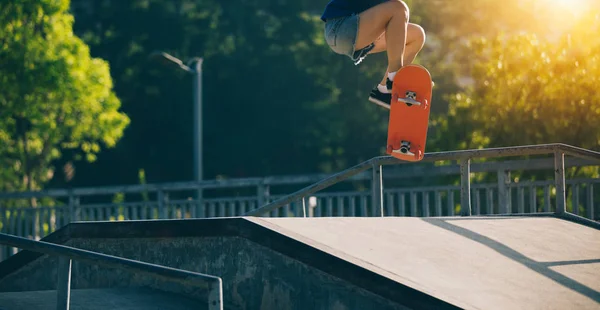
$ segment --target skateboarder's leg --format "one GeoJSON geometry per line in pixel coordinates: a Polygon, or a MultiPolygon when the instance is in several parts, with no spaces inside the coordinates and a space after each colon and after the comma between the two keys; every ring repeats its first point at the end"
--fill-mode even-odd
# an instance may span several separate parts
{"type": "Polygon", "coordinates": [[[407,32],[407,44],[405,49],[404,58],[404,64],[410,64],[413,62],[417,55],[422,49],[424,45],[426,39],[426,35],[424,30],[421,26],[414,24],[409,24],[407,32]]]}
{"type": "MultiPolygon", "coordinates": [[[[403,57],[404,65],[412,64],[416,56],[423,46],[425,41],[425,34],[423,28],[420,26],[415,24],[409,23],[407,27],[406,38],[406,44],[403,57]]],[[[388,109],[391,99],[391,86],[388,87],[387,83],[388,73],[391,71],[389,65],[380,83],[373,88],[369,96],[369,101],[373,102],[388,109]]],[[[380,38],[374,42],[374,47],[369,54],[387,51],[387,43],[385,33],[381,34],[380,38]]]]}
{"type": "MultiPolygon", "coordinates": [[[[407,27],[406,44],[403,57],[404,65],[412,64],[417,55],[422,49],[426,40],[426,36],[423,28],[418,25],[413,23],[409,23],[407,27]]],[[[382,34],[379,39],[375,42],[375,46],[370,54],[382,52],[387,50],[386,36],[382,34]]],[[[381,85],[386,85],[387,72],[391,72],[390,71],[389,65],[380,84],[381,85]]]]}
{"type": "Polygon", "coordinates": [[[388,62],[388,72],[392,73],[390,80],[393,80],[393,76],[400,68],[404,66],[404,56],[407,39],[407,31],[409,16],[409,8],[405,3],[399,0],[395,0],[383,3],[369,9],[359,14],[360,20],[358,34],[355,44],[356,50],[362,49],[375,41],[383,34],[385,38],[388,62]]]}

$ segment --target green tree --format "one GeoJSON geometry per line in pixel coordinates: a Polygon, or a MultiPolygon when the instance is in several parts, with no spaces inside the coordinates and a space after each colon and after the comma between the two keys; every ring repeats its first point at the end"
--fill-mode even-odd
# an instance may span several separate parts
{"type": "MultiPolygon", "coordinates": [[[[591,35],[592,31],[586,38],[586,46],[574,45],[572,36],[566,36],[555,42],[538,38],[538,36],[525,34],[510,36],[502,35],[492,39],[483,38],[472,41],[467,47],[472,57],[476,58],[472,70],[472,85],[463,92],[456,93],[451,99],[450,118],[439,118],[437,122],[446,129],[456,128],[460,131],[454,134],[461,140],[460,147],[478,147],[499,146],[513,144],[533,144],[557,142],[563,142],[586,148],[597,149],[600,142],[600,131],[595,121],[600,117],[600,96],[594,86],[599,82],[600,70],[600,58],[597,53],[600,49],[600,40],[591,35]]],[[[597,22],[593,30],[600,30],[597,22]]]]}
{"type": "MultiPolygon", "coordinates": [[[[367,102],[368,90],[380,80],[385,68],[385,54],[371,55],[359,66],[353,66],[346,57],[332,53],[323,41],[323,23],[318,19],[327,1],[275,1],[271,0],[235,1],[194,0],[172,1],[147,0],[111,1],[74,0],[72,9],[76,17],[75,30],[90,46],[93,55],[109,60],[117,92],[132,123],[118,148],[103,151],[96,163],[78,165],[77,186],[137,182],[137,169],[146,171],[149,183],[192,179],[192,145],[192,77],[184,72],[149,61],[147,57],[153,50],[162,50],[184,60],[198,56],[204,57],[204,178],[253,176],[339,170],[384,152],[388,112],[367,102]],[[111,169],[116,162],[123,164],[124,169],[111,169]]],[[[530,1],[460,0],[453,1],[434,0],[430,1],[407,1],[411,8],[411,21],[424,25],[429,40],[417,61],[429,68],[436,83],[432,118],[447,114],[448,98],[459,91],[459,78],[471,75],[470,68],[476,59],[458,49],[472,35],[491,37],[502,30],[521,31],[543,31],[550,15],[530,14],[541,10],[530,1]]],[[[459,148],[431,139],[427,150],[459,148]]],[[[442,134],[452,137],[457,135],[438,126],[431,126],[430,137],[442,134]]]]}
{"type": "MultiPolygon", "coordinates": [[[[469,68],[472,81],[466,89],[451,96],[449,114],[434,118],[433,125],[439,129],[437,135],[433,138],[438,148],[473,148],[552,143],[564,143],[595,150],[600,148],[600,129],[596,121],[600,118],[600,94],[595,90],[600,80],[600,40],[596,35],[600,29],[600,21],[597,15],[591,15],[581,19],[571,30],[553,39],[542,38],[533,34],[509,34],[488,38],[474,38],[462,50],[473,59],[469,68]]],[[[585,173],[597,176],[597,168],[585,173]]],[[[581,172],[575,169],[574,174],[581,172]]]]}
{"type": "Polygon", "coordinates": [[[29,0],[25,1],[3,1],[0,5],[0,190],[29,190],[38,189],[54,175],[53,161],[62,157],[67,149],[71,159],[83,158],[92,162],[102,146],[114,147],[128,124],[129,118],[119,111],[120,102],[113,91],[108,64],[103,60],[90,57],[89,48],[72,32],[73,16],[68,13],[70,1],[66,0],[29,0]]]}
{"type": "Polygon", "coordinates": [[[78,166],[77,186],[136,182],[137,169],[145,169],[149,183],[192,179],[192,77],[184,72],[148,59],[148,55],[155,50],[165,51],[183,60],[198,56],[204,57],[204,178],[258,176],[272,174],[305,173],[337,170],[378,154],[385,142],[386,112],[367,102],[369,89],[381,79],[385,66],[385,55],[372,56],[362,66],[354,67],[347,57],[336,55],[323,43],[323,23],[317,18],[324,5],[308,1],[291,2],[269,1],[117,1],[107,5],[100,1],[77,0],[73,2],[73,10],[76,17],[75,30],[90,46],[93,54],[110,61],[116,90],[132,123],[118,148],[102,152],[97,163],[78,166]],[[117,161],[127,168],[117,171],[110,169],[117,161]],[[84,177],[82,171],[94,177],[84,177]]]}

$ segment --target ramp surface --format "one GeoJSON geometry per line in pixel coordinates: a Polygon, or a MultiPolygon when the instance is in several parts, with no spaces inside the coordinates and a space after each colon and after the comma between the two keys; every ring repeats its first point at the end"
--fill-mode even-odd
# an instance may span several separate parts
{"type": "Polygon", "coordinates": [[[473,309],[600,309],[600,230],[552,217],[521,218],[517,217],[494,217],[472,218],[317,218],[308,220],[279,218],[252,220],[265,226],[408,286],[461,307],[473,309]]]}

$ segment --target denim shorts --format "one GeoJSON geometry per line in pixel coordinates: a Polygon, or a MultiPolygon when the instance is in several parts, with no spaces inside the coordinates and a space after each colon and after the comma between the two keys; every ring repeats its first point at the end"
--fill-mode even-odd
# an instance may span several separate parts
{"type": "Polygon", "coordinates": [[[370,50],[374,48],[374,44],[372,43],[363,49],[357,50],[355,48],[355,43],[358,35],[359,23],[359,15],[354,14],[349,16],[335,18],[326,20],[324,35],[325,33],[325,40],[329,46],[335,53],[348,56],[354,61],[357,66],[367,55],[370,50]]]}

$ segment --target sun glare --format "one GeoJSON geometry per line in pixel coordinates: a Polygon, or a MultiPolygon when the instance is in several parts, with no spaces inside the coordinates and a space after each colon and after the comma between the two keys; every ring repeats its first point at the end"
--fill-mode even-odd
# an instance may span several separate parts
{"type": "Polygon", "coordinates": [[[559,10],[563,13],[568,13],[573,15],[578,16],[582,14],[587,10],[591,9],[591,2],[596,0],[543,0],[549,5],[554,5],[559,10]]]}
{"type": "Polygon", "coordinates": [[[600,0],[519,0],[523,3],[528,3],[533,11],[536,22],[543,26],[549,34],[559,34],[567,32],[571,33],[575,33],[586,30],[581,28],[583,24],[581,20],[589,19],[591,13],[595,15],[594,12],[598,11],[600,4],[600,0]]]}

